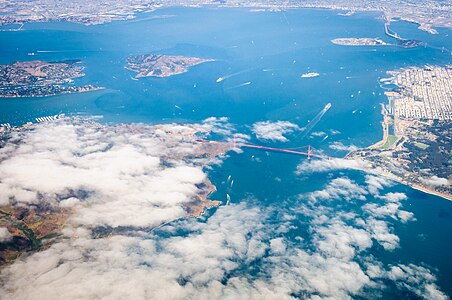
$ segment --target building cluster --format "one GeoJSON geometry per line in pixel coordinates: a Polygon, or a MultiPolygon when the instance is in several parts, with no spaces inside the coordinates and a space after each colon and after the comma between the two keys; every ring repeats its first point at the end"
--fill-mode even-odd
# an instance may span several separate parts
{"type": "Polygon", "coordinates": [[[452,120],[452,66],[442,67],[427,66],[423,68],[409,68],[396,72],[391,73],[393,77],[391,82],[399,87],[398,92],[392,93],[388,93],[391,103],[390,107],[391,111],[395,117],[405,119],[452,120]]]}
{"type": "Polygon", "coordinates": [[[72,82],[74,78],[85,76],[83,72],[84,67],[77,64],[79,60],[74,60],[59,62],[48,62],[36,60],[34,61],[20,62],[4,65],[0,65],[0,98],[6,97],[10,98],[15,97],[39,97],[52,96],[61,94],[83,92],[91,91],[100,89],[101,88],[90,85],[81,86],[69,85],[64,85],[72,82]]]}
{"type": "Polygon", "coordinates": [[[71,82],[73,78],[81,77],[85,75],[83,72],[84,67],[77,64],[78,60],[58,62],[48,62],[37,60],[33,61],[17,62],[10,64],[0,65],[0,87],[7,87],[27,85],[35,85],[58,84],[71,82]]]}
{"type": "Polygon", "coordinates": [[[90,85],[79,86],[71,85],[47,84],[45,85],[33,85],[15,86],[4,88],[0,87],[0,98],[6,98],[29,97],[46,97],[59,95],[64,94],[76,93],[93,91],[103,89],[103,87],[99,87],[90,85]]]}
{"type": "Polygon", "coordinates": [[[66,1],[52,0],[33,0],[29,1],[13,0],[0,1],[0,24],[9,24],[29,22],[65,21],[90,25],[100,24],[117,20],[124,20],[132,18],[136,12],[152,10],[155,8],[153,1],[145,0],[105,0],[101,1],[81,0],[66,1]]]}

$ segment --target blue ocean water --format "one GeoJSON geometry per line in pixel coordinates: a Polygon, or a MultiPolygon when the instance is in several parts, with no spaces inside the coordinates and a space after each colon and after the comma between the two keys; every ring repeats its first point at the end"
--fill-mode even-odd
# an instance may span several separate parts
{"type": "MultiPolygon", "coordinates": [[[[333,151],[327,146],[335,141],[362,147],[381,139],[381,118],[379,104],[387,101],[377,80],[386,76],[387,71],[413,65],[420,66],[427,64],[451,64],[450,55],[431,48],[405,49],[393,46],[383,47],[345,47],[332,44],[331,39],[343,37],[378,37],[388,42],[394,42],[384,34],[383,22],[376,13],[360,13],[349,17],[339,16],[337,11],[319,10],[292,10],[285,12],[252,13],[246,9],[173,8],[140,15],[134,20],[87,27],[69,23],[40,23],[26,24],[23,31],[15,32],[0,32],[0,64],[36,59],[51,61],[67,59],[81,59],[86,69],[86,76],[76,80],[76,84],[94,84],[107,87],[101,91],[44,98],[4,99],[0,100],[0,123],[22,124],[37,117],[62,113],[70,115],[101,115],[106,123],[138,122],[151,123],[174,122],[198,122],[210,116],[227,117],[244,133],[249,133],[253,122],[268,120],[281,120],[293,122],[303,127],[329,102],[332,106],[313,131],[339,132],[325,140],[321,137],[290,140],[285,147],[295,147],[308,144],[330,155],[340,156],[346,153],[333,151]],[[217,61],[192,67],[188,73],[166,78],[145,78],[133,80],[134,74],[124,68],[128,55],[159,53],[213,58],[217,61]],[[300,74],[317,71],[321,76],[301,80],[300,74]],[[234,75],[219,83],[216,78],[234,75]],[[168,18],[150,18],[158,15],[172,15],[168,18]],[[247,81],[252,84],[239,86],[247,81]]],[[[364,180],[361,172],[335,172],[296,176],[294,172],[302,157],[246,150],[243,154],[231,154],[222,166],[210,171],[210,177],[219,190],[211,197],[225,201],[226,193],[230,194],[233,202],[253,198],[263,205],[290,206],[296,195],[305,194],[322,188],[329,180],[346,175],[360,183],[364,180]],[[235,179],[235,186],[231,188],[224,183],[229,174],[235,179]]],[[[414,213],[416,221],[403,224],[394,222],[395,233],[400,237],[400,247],[391,252],[374,250],[373,254],[386,263],[425,264],[437,270],[438,283],[442,290],[451,296],[452,268],[451,260],[452,244],[447,239],[452,234],[452,202],[399,185],[387,189],[407,194],[404,208],[414,213]]],[[[440,29],[437,36],[418,31],[414,24],[399,22],[392,26],[402,37],[422,40],[437,47],[451,47],[450,30],[440,29]]]]}

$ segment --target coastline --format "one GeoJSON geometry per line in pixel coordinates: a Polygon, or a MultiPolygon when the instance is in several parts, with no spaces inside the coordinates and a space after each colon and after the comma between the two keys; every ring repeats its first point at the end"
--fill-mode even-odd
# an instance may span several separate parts
{"type": "Polygon", "coordinates": [[[408,186],[413,189],[432,195],[437,196],[449,201],[452,201],[452,195],[446,194],[429,188],[416,183],[409,182],[390,172],[381,172],[373,171],[370,169],[364,171],[378,175],[386,177],[401,184],[408,186]]]}
{"type": "Polygon", "coordinates": [[[452,201],[452,196],[447,194],[443,194],[443,193],[428,189],[428,188],[415,184],[411,184],[407,183],[407,185],[414,189],[415,189],[422,192],[440,197],[447,200],[452,201]]]}
{"type": "Polygon", "coordinates": [[[361,148],[357,150],[349,152],[343,159],[350,160],[360,161],[367,164],[367,166],[363,168],[358,168],[355,170],[360,170],[370,174],[381,176],[387,178],[400,184],[402,184],[419,191],[432,195],[437,196],[449,201],[452,201],[452,195],[440,192],[429,188],[430,187],[423,186],[417,183],[409,182],[401,178],[397,175],[391,172],[381,170],[372,165],[372,163],[363,159],[358,159],[351,157],[350,159],[349,155],[353,154],[354,152],[364,150],[370,148],[361,148]]]}
{"type": "MultiPolygon", "coordinates": [[[[401,184],[407,185],[409,187],[428,194],[440,197],[447,200],[452,201],[452,195],[448,190],[450,185],[444,185],[444,191],[437,191],[437,186],[424,184],[423,179],[437,175],[433,173],[422,174],[410,168],[405,158],[400,159],[397,155],[394,158],[394,152],[401,151],[403,144],[410,139],[410,135],[406,135],[403,130],[397,129],[397,122],[401,120],[392,115],[384,103],[380,103],[381,107],[381,115],[384,117],[381,123],[383,134],[382,139],[369,146],[352,151],[350,151],[343,159],[365,162],[367,166],[362,169],[363,171],[381,176],[387,177],[401,184]],[[394,133],[390,134],[389,130],[390,126],[394,126],[394,133]],[[385,160],[382,156],[387,157],[385,160]],[[388,153],[391,155],[384,155],[388,153]]],[[[389,94],[385,93],[388,99],[391,106],[391,98],[389,94]]]]}
{"type": "Polygon", "coordinates": [[[388,121],[387,117],[388,119],[386,108],[385,108],[383,103],[380,103],[381,107],[381,113],[383,117],[383,119],[381,122],[381,124],[383,132],[383,136],[381,140],[367,147],[369,149],[374,149],[378,148],[382,146],[386,143],[387,140],[389,135],[388,132],[389,131],[388,127],[389,127],[388,121]]]}

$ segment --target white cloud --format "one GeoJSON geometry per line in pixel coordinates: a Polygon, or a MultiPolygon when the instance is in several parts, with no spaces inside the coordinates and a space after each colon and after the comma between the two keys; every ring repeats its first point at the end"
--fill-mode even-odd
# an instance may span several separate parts
{"type": "Polygon", "coordinates": [[[297,249],[293,249],[287,256],[272,257],[269,259],[273,267],[270,272],[274,290],[287,295],[291,293],[299,294],[305,296],[302,298],[311,299],[327,298],[334,299],[350,299],[351,295],[358,294],[362,288],[370,283],[370,279],[366,275],[360,267],[358,263],[333,257],[326,257],[318,253],[310,254],[304,251],[297,249]]]}
{"type": "Polygon", "coordinates": [[[333,143],[329,145],[329,149],[330,148],[334,150],[341,151],[346,151],[350,152],[351,151],[355,151],[359,149],[357,146],[353,145],[351,145],[347,146],[340,142],[333,142],[333,143]]]}
{"type": "Polygon", "coordinates": [[[334,158],[332,159],[319,160],[315,159],[311,160],[306,160],[301,163],[297,167],[296,173],[299,175],[306,172],[312,173],[313,172],[327,172],[335,170],[346,169],[353,169],[360,170],[364,169],[367,165],[365,162],[356,160],[350,160],[344,159],[334,158]]]}
{"type": "Polygon", "coordinates": [[[399,242],[399,238],[396,234],[391,233],[387,223],[385,221],[379,220],[372,218],[366,219],[366,226],[371,233],[372,237],[380,244],[382,245],[385,250],[393,250],[398,247],[399,242]]]}
{"type": "Polygon", "coordinates": [[[4,227],[0,227],[0,242],[6,242],[12,239],[12,235],[11,234],[8,230],[8,229],[4,227]]]}
{"type": "Polygon", "coordinates": [[[313,132],[312,131],[311,136],[318,137],[323,137],[327,135],[325,132],[321,131],[314,131],[316,132],[313,132]]]}
{"type": "Polygon", "coordinates": [[[334,179],[327,185],[325,189],[317,191],[310,193],[310,198],[314,200],[323,200],[340,199],[349,200],[356,199],[365,200],[365,196],[367,192],[364,188],[360,186],[348,178],[344,177],[334,179]]]}
{"type": "Polygon", "coordinates": [[[429,178],[422,178],[421,176],[420,181],[423,183],[427,185],[436,187],[437,186],[449,186],[450,184],[449,180],[445,178],[443,178],[436,176],[432,176],[429,178]]]}
{"type": "Polygon", "coordinates": [[[71,208],[76,206],[80,204],[81,202],[80,200],[75,197],[71,197],[63,200],[59,203],[60,207],[65,208],[71,208]]]}
{"type": "Polygon", "coordinates": [[[370,203],[363,206],[363,209],[369,213],[374,217],[379,218],[390,217],[393,219],[400,219],[404,224],[408,221],[413,219],[413,213],[406,211],[400,209],[401,205],[397,203],[389,203],[385,205],[381,206],[375,203],[370,203]]]}
{"type": "Polygon", "coordinates": [[[198,130],[197,125],[187,126],[168,124],[155,127],[149,126],[131,127],[112,127],[66,121],[62,121],[58,124],[41,124],[30,130],[25,130],[16,134],[16,142],[7,144],[2,151],[2,160],[0,164],[0,202],[4,204],[10,203],[36,203],[43,200],[55,206],[70,207],[82,202],[88,205],[81,205],[71,219],[73,223],[92,226],[105,225],[114,227],[123,226],[154,226],[185,215],[185,207],[199,191],[198,185],[206,181],[206,176],[200,168],[210,162],[209,158],[203,158],[203,144],[195,143],[191,133],[198,130]],[[74,197],[73,193],[84,193],[86,198],[74,197]],[[193,157],[192,162],[186,161],[185,157],[193,157]]]}
{"type": "Polygon", "coordinates": [[[287,121],[278,121],[274,122],[268,121],[258,122],[253,124],[252,129],[253,133],[257,136],[258,139],[262,140],[266,140],[283,142],[287,142],[289,141],[285,135],[301,130],[301,128],[297,125],[287,121]]]}
{"type": "MultiPolygon", "coordinates": [[[[365,291],[379,288],[375,281],[382,279],[394,281],[399,288],[427,298],[444,296],[436,284],[434,275],[427,268],[419,269],[415,265],[387,271],[382,263],[369,258],[367,251],[377,242],[389,251],[398,246],[399,239],[393,232],[392,224],[386,221],[388,216],[400,221],[410,217],[399,208],[406,195],[399,193],[380,194],[390,183],[368,176],[364,185],[345,177],[331,179],[323,188],[286,203],[278,201],[275,207],[264,208],[258,201],[219,207],[210,217],[181,219],[185,214],[185,206],[207,180],[201,166],[212,162],[202,144],[193,142],[193,133],[197,128],[227,135],[235,130],[225,119],[208,119],[204,124],[188,126],[171,124],[158,126],[125,125],[112,127],[83,123],[52,125],[40,124],[34,130],[17,133],[12,142],[0,149],[0,198],[8,204],[11,197],[22,204],[40,203],[39,193],[50,205],[73,208],[74,214],[63,230],[64,236],[43,251],[24,256],[0,272],[0,294],[9,299],[165,299],[195,298],[200,299],[224,298],[237,299],[289,299],[294,295],[309,299],[349,299],[356,295],[366,298],[365,291]],[[93,238],[92,229],[99,225],[106,225],[122,229],[105,238],[93,238]],[[375,202],[365,201],[371,188],[375,202]],[[300,220],[306,228],[306,234],[300,233],[300,220]],[[168,224],[155,230],[155,226],[164,222],[168,224]]],[[[325,165],[323,160],[314,169],[332,170],[350,166],[347,160],[325,165]]]]}
{"type": "Polygon", "coordinates": [[[392,266],[386,274],[388,278],[394,281],[400,286],[406,288],[421,297],[425,299],[440,300],[447,300],[448,298],[444,293],[440,291],[438,287],[434,282],[436,278],[429,270],[424,267],[412,264],[406,265],[400,264],[396,266],[392,266]]]}
{"type": "Polygon", "coordinates": [[[270,241],[270,248],[273,254],[283,254],[286,250],[286,246],[284,243],[283,238],[276,238],[271,240],[270,241]]]}
{"type": "Polygon", "coordinates": [[[392,185],[392,181],[389,180],[380,176],[368,175],[366,175],[365,180],[368,186],[368,190],[373,194],[376,195],[380,192],[378,191],[381,190],[385,187],[387,187],[392,185]]]}
{"type": "Polygon", "coordinates": [[[207,131],[226,136],[230,136],[234,130],[233,126],[228,122],[230,120],[226,117],[212,117],[205,119],[203,122],[203,128],[207,131]]]}
{"type": "Polygon", "coordinates": [[[355,257],[357,251],[363,251],[371,247],[372,245],[371,235],[364,230],[345,225],[343,222],[337,222],[337,221],[327,226],[321,226],[316,231],[315,241],[319,250],[324,254],[330,257],[344,258],[351,259],[355,257]]]}
{"type": "Polygon", "coordinates": [[[366,182],[368,185],[368,189],[376,198],[381,199],[386,201],[387,203],[383,205],[380,203],[369,203],[363,206],[363,210],[370,214],[376,218],[382,218],[389,217],[396,220],[398,219],[403,223],[413,220],[415,220],[413,213],[406,211],[401,209],[402,206],[401,201],[406,200],[407,198],[406,194],[398,192],[394,193],[390,192],[384,195],[380,195],[379,191],[389,186],[393,186],[393,183],[384,178],[368,175],[366,175],[366,182]]]}
{"type": "Polygon", "coordinates": [[[379,196],[379,198],[383,199],[389,202],[399,202],[403,200],[406,200],[407,198],[406,194],[398,192],[393,193],[393,191],[382,196],[379,196]]]}
{"type": "MultiPolygon", "coordinates": [[[[187,236],[176,236],[162,239],[152,236],[145,239],[118,235],[107,238],[94,239],[79,229],[66,228],[65,233],[73,238],[61,240],[48,249],[33,255],[10,266],[2,272],[2,279],[5,284],[0,288],[1,294],[10,299],[34,299],[38,296],[42,299],[80,298],[136,299],[144,298],[155,299],[198,297],[204,299],[222,296],[224,287],[220,282],[226,273],[239,267],[238,261],[246,260],[248,255],[256,257],[256,245],[251,245],[259,237],[252,234],[260,229],[260,213],[258,209],[246,209],[244,205],[237,206],[232,205],[220,208],[205,224],[188,220],[175,225],[192,232],[187,236]]],[[[257,256],[263,255],[264,251],[257,251],[257,256]]]]}

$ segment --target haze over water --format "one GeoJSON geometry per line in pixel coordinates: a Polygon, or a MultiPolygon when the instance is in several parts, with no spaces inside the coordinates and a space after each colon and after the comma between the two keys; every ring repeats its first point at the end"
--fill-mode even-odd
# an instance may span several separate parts
{"type": "MultiPolygon", "coordinates": [[[[450,55],[430,48],[405,49],[393,46],[381,47],[347,47],[331,44],[331,39],[346,37],[378,37],[387,42],[394,43],[384,32],[383,21],[375,13],[359,13],[349,17],[339,16],[337,11],[321,10],[295,10],[284,12],[250,12],[246,9],[209,9],[173,8],[140,15],[137,19],[87,27],[68,23],[42,23],[26,24],[21,32],[0,32],[0,64],[37,59],[48,61],[81,58],[87,76],[76,80],[75,84],[92,84],[106,87],[104,91],[28,99],[1,99],[0,104],[0,123],[19,125],[39,117],[61,113],[84,116],[100,115],[100,123],[195,123],[210,117],[226,117],[242,132],[248,134],[253,123],[267,120],[292,122],[304,128],[328,103],[333,104],[312,131],[325,132],[329,136],[289,136],[289,143],[265,143],[266,145],[290,148],[309,144],[329,155],[341,157],[347,153],[329,148],[333,141],[364,148],[382,138],[380,104],[388,101],[379,85],[379,78],[389,77],[385,72],[408,66],[439,65],[451,64],[450,55]],[[124,68],[128,56],[150,53],[213,58],[217,61],[192,67],[189,72],[166,78],[149,78],[133,79],[134,74],[124,68]],[[300,78],[301,73],[318,72],[320,76],[312,78],[300,78]],[[167,14],[168,18],[151,18],[167,14]],[[228,77],[220,82],[216,82],[219,77],[228,77]]],[[[296,166],[306,158],[281,154],[246,150],[240,154],[232,153],[224,163],[210,172],[210,178],[219,190],[210,198],[226,201],[226,193],[230,194],[233,203],[248,201],[256,205],[289,211],[303,201],[299,196],[322,188],[335,178],[347,177],[359,184],[365,184],[365,174],[357,171],[333,171],[329,173],[295,174],[296,166]],[[227,180],[229,175],[235,180],[233,188],[227,180]]],[[[452,295],[452,244],[448,240],[452,233],[452,202],[398,185],[383,188],[385,192],[401,192],[407,195],[403,208],[413,213],[416,220],[405,223],[388,220],[400,240],[399,246],[391,252],[373,246],[367,253],[385,264],[412,263],[428,266],[438,278],[438,286],[448,295],[452,295]]],[[[402,37],[419,39],[435,46],[451,48],[450,30],[440,29],[437,36],[418,31],[415,25],[403,22],[391,25],[402,37]]],[[[305,236],[306,220],[300,220],[300,227],[281,235],[303,246],[296,236],[305,236]]],[[[331,203],[346,211],[360,213],[358,205],[331,203]]],[[[385,298],[399,298],[405,296],[391,290],[382,292],[385,298]]],[[[253,142],[262,144],[253,135],[253,142]]],[[[373,201],[381,201],[369,194],[373,201]]]]}

